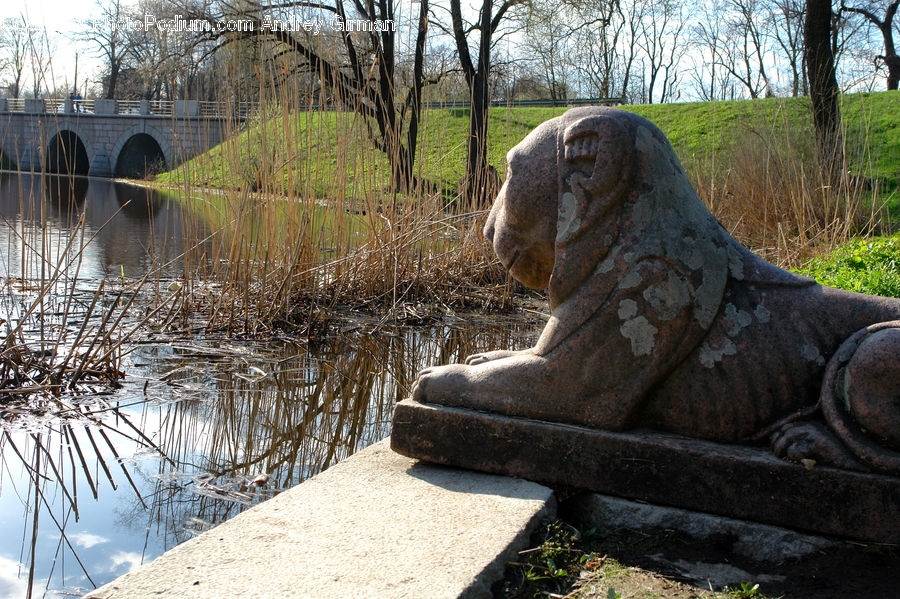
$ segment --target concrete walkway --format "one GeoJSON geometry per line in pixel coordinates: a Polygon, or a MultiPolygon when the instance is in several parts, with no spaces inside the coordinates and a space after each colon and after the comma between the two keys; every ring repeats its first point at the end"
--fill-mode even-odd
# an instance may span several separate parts
{"type": "Polygon", "coordinates": [[[501,579],[505,563],[528,544],[529,537],[542,520],[555,516],[556,504],[549,488],[521,480],[423,464],[396,454],[382,441],[307,481],[170,550],[153,561],[85,596],[89,598],[158,598],[284,597],[423,598],[491,597],[490,586],[501,579]]]}

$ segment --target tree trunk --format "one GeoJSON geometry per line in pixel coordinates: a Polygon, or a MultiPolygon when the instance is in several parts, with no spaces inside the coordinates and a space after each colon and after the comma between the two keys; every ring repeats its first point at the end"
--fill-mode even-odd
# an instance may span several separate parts
{"type": "Polygon", "coordinates": [[[407,131],[407,145],[400,159],[401,165],[401,171],[408,189],[414,181],[413,167],[414,167],[422,99],[422,91],[424,84],[424,57],[426,45],[428,21],[429,0],[420,0],[420,10],[414,59],[413,76],[410,103],[411,110],[409,124],[407,131]]]}
{"type": "Polygon", "coordinates": [[[487,153],[488,116],[490,101],[489,91],[490,55],[492,34],[491,19],[491,0],[484,0],[481,13],[479,49],[477,62],[474,66],[474,71],[469,78],[470,92],[470,118],[467,148],[467,165],[464,189],[465,199],[471,208],[479,208],[487,205],[490,201],[493,190],[489,180],[487,153]]]}
{"type": "Polygon", "coordinates": [[[119,70],[118,66],[114,63],[110,65],[110,71],[106,93],[104,98],[110,99],[114,98],[117,81],[119,70]]]}
{"type": "Polygon", "coordinates": [[[880,30],[884,40],[885,56],[878,56],[885,64],[888,70],[887,85],[887,90],[896,90],[900,81],[900,61],[895,48],[893,36],[893,21],[900,6],[900,0],[895,0],[887,6],[884,18],[881,19],[867,8],[842,6],[843,10],[861,15],[880,30]]]}
{"type": "Polygon", "coordinates": [[[491,198],[486,197],[490,192],[487,183],[488,166],[487,157],[487,122],[489,107],[488,73],[486,68],[484,73],[480,69],[474,76],[471,96],[469,131],[467,150],[467,163],[465,192],[470,205],[475,208],[486,205],[491,198]]]}
{"type": "Polygon", "coordinates": [[[885,56],[882,57],[888,70],[887,83],[887,90],[897,90],[900,82],[900,56],[897,55],[894,44],[892,23],[897,7],[897,3],[893,3],[885,17],[885,20],[881,28],[884,40],[885,48],[885,56]]]}
{"type": "Polygon", "coordinates": [[[806,19],[804,29],[805,53],[807,65],[813,119],[821,167],[830,180],[837,173],[842,161],[840,137],[840,118],[838,102],[839,91],[836,79],[834,56],[831,39],[833,16],[830,0],[808,0],[806,19]]]}
{"type": "Polygon", "coordinates": [[[900,56],[895,54],[890,56],[885,57],[884,60],[888,69],[887,84],[887,90],[897,90],[900,83],[900,56]]]}

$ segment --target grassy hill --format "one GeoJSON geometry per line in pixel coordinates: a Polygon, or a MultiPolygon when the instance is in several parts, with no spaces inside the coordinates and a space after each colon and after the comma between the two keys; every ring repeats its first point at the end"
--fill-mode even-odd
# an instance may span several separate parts
{"type": "MultiPolygon", "coordinates": [[[[233,189],[265,190],[280,194],[310,194],[321,198],[339,195],[359,198],[375,190],[384,190],[387,185],[388,164],[384,155],[373,147],[359,117],[351,113],[319,112],[285,114],[275,111],[216,148],[159,177],[161,183],[233,189]]],[[[624,107],[653,121],[667,135],[687,168],[712,161],[727,165],[734,150],[758,138],[789,145],[812,137],[807,98],[763,100],[628,106],[624,107]]],[[[847,130],[847,147],[855,168],[867,177],[879,179],[891,189],[896,188],[900,174],[900,91],[845,95],[842,108],[847,130]]],[[[464,172],[468,109],[430,109],[424,114],[416,164],[417,176],[452,195],[464,172]]],[[[505,170],[505,153],[538,124],[567,110],[563,108],[515,108],[491,108],[490,117],[489,161],[501,174],[505,170]]]]}

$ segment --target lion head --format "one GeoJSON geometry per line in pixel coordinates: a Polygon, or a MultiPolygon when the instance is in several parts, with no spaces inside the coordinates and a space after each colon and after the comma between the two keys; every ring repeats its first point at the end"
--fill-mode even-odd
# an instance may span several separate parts
{"type": "Polygon", "coordinates": [[[634,145],[629,132],[619,121],[621,112],[601,109],[576,109],[540,125],[508,153],[506,179],[494,203],[484,231],[501,261],[515,279],[532,288],[550,288],[551,306],[561,303],[586,279],[616,238],[618,220],[613,213],[621,204],[629,185],[632,169],[634,145]]]}
{"type": "Polygon", "coordinates": [[[511,275],[530,288],[540,289],[548,286],[555,259],[554,241],[556,234],[556,220],[546,216],[557,213],[557,193],[556,150],[557,123],[555,119],[536,127],[523,141],[508,152],[505,181],[494,203],[484,229],[484,235],[491,243],[501,262],[511,275]]]}

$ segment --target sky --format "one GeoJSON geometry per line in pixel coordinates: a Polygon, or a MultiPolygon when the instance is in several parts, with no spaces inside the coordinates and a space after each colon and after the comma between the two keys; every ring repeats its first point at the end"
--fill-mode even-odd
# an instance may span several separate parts
{"type": "MultiPolygon", "coordinates": [[[[98,0],[0,0],[0,20],[10,17],[17,18],[24,17],[31,26],[43,26],[55,34],[55,49],[53,61],[53,77],[58,86],[70,86],[75,75],[75,57],[78,56],[78,73],[79,87],[82,91],[86,78],[96,82],[103,63],[96,53],[96,49],[82,42],[75,41],[74,34],[82,26],[78,21],[94,17],[98,0]]],[[[883,88],[883,80],[879,79],[876,85],[878,89],[883,88]]],[[[29,89],[30,84],[27,80],[23,87],[29,89]]]]}
{"type": "Polygon", "coordinates": [[[71,81],[74,77],[76,53],[78,56],[78,79],[83,83],[85,76],[92,75],[99,69],[101,62],[89,46],[81,42],[75,42],[73,34],[80,28],[78,20],[92,18],[96,4],[95,0],[0,0],[0,19],[24,17],[30,26],[46,27],[48,31],[55,33],[55,51],[53,55],[53,77],[58,83],[71,81]]]}
{"type": "Polygon", "coordinates": [[[44,25],[51,29],[63,32],[71,32],[76,26],[76,19],[89,17],[95,4],[93,0],[4,0],[0,5],[0,17],[18,17],[24,14],[31,25],[44,25]]]}

